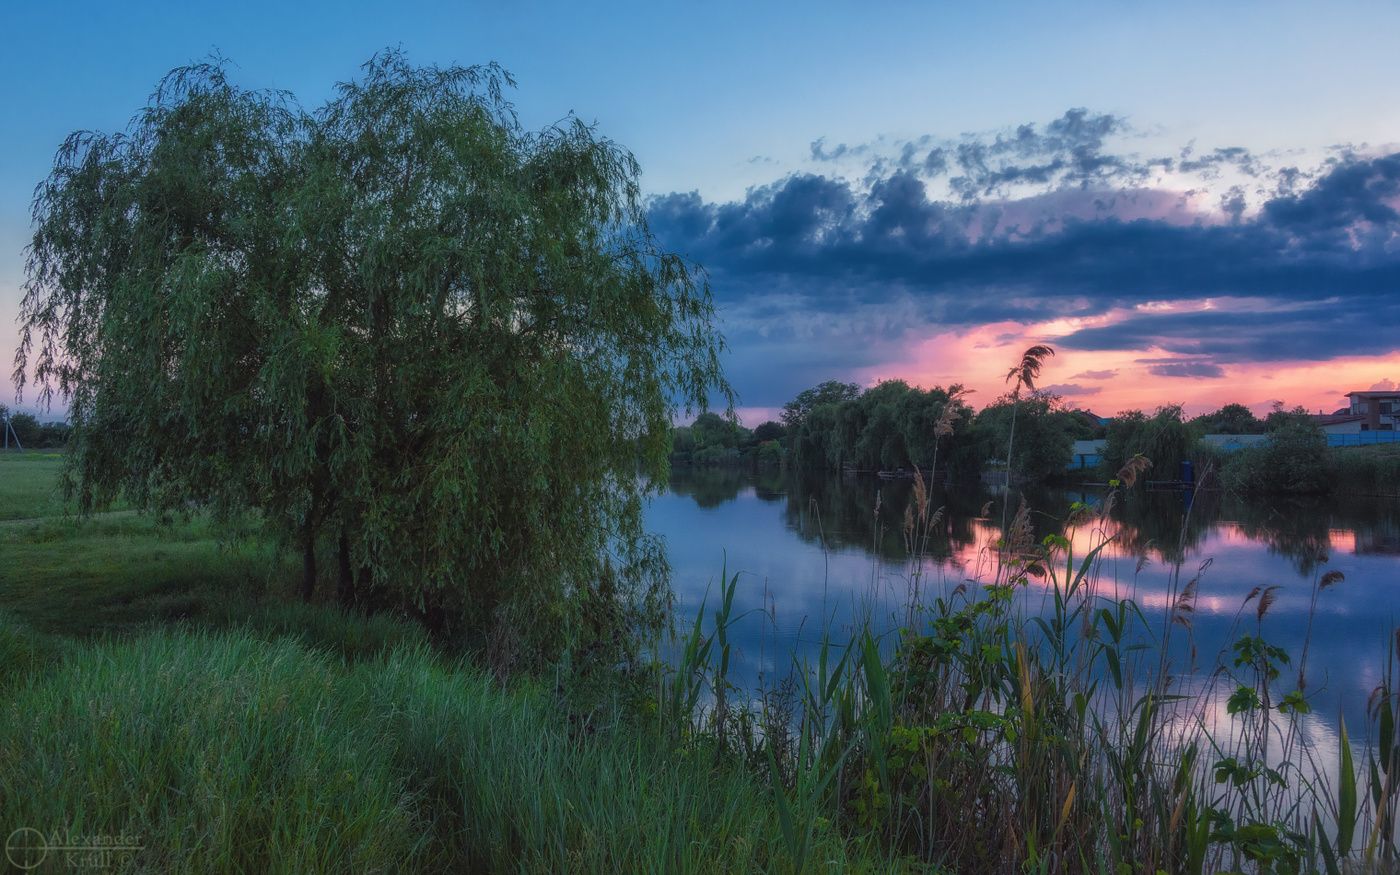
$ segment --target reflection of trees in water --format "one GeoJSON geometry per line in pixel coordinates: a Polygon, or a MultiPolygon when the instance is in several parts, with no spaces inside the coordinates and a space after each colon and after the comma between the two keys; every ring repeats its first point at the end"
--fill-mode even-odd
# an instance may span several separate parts
{"type": "Polygon", "coordinates": [[[1253,501],[1233,499],[1224,514],[1238,520],[1242,532],[1252,539],[1265,542],[1271,551],[1290,559],[1302,576],[1312,575],[1320,562],[1326,562],[1332,548],[1331,530],[1351,531],[1355,534],[1356,552],[1400,554],[1400,506],[1394,500],[1343,496],[1326,499],[1291,498],[1253,501]]]}
{"type": "Polygon", "coordinates": [[[1328,561],[1331,549],[1331,515],[1326,502],[1301,498],[1274,498],[1252,501],[1231,496],[1226,515],[1237,521],[1241,532],[1250,539],[1266,544],[1269,552],[1289,559],[1301,577],[1311,576],[1320,564],[1328,561]]]}
{"type": "Polygon", "coordinates": [[[1182,561],[1197,548],[1216,526],[1220,515],[1220,494],[1212,492],[1191,493],[1173,492],[1152,492],[1139,489],[1119,497],[1112,510],[1112,519],[1119,525],[1118,545],[1123,552],[1135,555],[1153,555],[1165,564],[1175,564],[1182,561]]]}
{"type": "Polygon", "coordinates": [[[703,509],[712,509],[737,498],[746,488],[752,488],[757,498],[766,502],[779,502],[786,499],[788,491],[788,480],[782,471],[776,468],[761,468],[754,470],[714,467],[697,467],[693,468],[673,468],[668,488],[675,494],[690,497],[703,509]]]}
{"type": "MultiPolygon", "coordinates": [[[[845,477],[825,472],[800,472],[790,478],[785,524],[803,540],[832,549],[859,548],[892,562],[910,559],[904,533],[905,510],[916,502],[912,480],[883,481],[867,475],[845,477]],[[877,498],[880,512],[876,516],[877,498]]],[[[975,519],[988,496],[984,490],[964,489],[949,493],[938,487],[931,492],[928,512],[931,516],[942,506],[945,512],[929,530],[923,554],[937,562],[947,562],[957,551],[976,543],[975,519]]]]}
{"type": "Polygon", "coordinates": [[[1361,554],[1377,554],[1400,555],[1400,503],[1393,498],[1375,498],[1339,497],[1334,499],[1331,514],[1334,528],[1350,528],[1356,534],[1356,553],[1361,554]]]}
{"type": "MultiPolygon", "coordinates": [[[[1311,576],[1331,550],[1331,530],[1355,531],[1358,552],[1400,554],[1400,501],[1350,497],[1327,499],[1259,499],[1209,491],[1191,497],[1182,493],[1137,491],[1119,499],[1111,514],[1119,528],[1118,547],[1128,554],[1149,555],[1168,565],[1183,561],[1196,552],[1222,519],[1236,522],[1242,535],[1289,559],[1301,576],[1311,576]]],[[[856,548],[893,562],[909,560],[903,530],[905,509],[915,501],[912,481],[883,481],[867,475],[844,476],[830,472],[701,468],[674,470],[670,490],[693,499],[701,508],[716,508],[750,488],[761,501],[783,504],[783,521],[801,540],[834,550],[856,548]]],[[[944,506],[944,514],[930,531],[924,555],[941,564],[978,543],[982,507],[991,500],[990,520],[1001,519],[1001,500],[1009,501],[1009,518],[1024,497],[1030,507],[1035,539],[1060,533],[1075,501],[1096,505],[1102,492],[1033,489],[995,495],[979,484],[946,490],[940,486],[931,491],[929,514],[944,506]]]]}
{"type": "Polygon", "coordinates": [[[756,497],[766,502],[779,502],[786,499],[788,490],[787,479],[782,471],[775,467],[767,467],[756,470],[753,475],[753,481],[756,497]]]}
{"type": "Polygon", "coordinates": [[[669,483],[670,490],[678,495],[692,497],[700,508],[712,509],[736,498],[749,479],[737,471],[720,468],[698,467],[673,469],[669,483]]]}

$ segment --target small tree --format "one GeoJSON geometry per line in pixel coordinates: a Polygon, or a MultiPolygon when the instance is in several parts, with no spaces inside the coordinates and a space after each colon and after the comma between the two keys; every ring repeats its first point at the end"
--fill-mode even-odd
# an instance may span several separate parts
{"type": "Polygon", "coordinates": [[[502,92],[511,79],[497,67],[414,68],[398,52],[386,52],[315,114],[302,111],[287,95],[239,90],[219,62],[172,71],[124,135],[73,134],[37,194],[15,381],[22,390],[31,358],[46,401],[55,389],[69,399],[74,432],[65,482],[86,512],[124,493],[136,504],[169,513],[193,503],[226,520],[257,507],[274,531],[303,554],[303,595],[314,592],[318,551],[336,556],[343,599],[353,603],[367,586],[411,599],[433,625],[464,622],[477,628],[523,610],[541,632],[570,593],[596,579],[608,554],[617,556],[635,595],[656,594],[663,556],[641,528],[641,499],[664,480],[675,401],[703,407],[711,390],[726,396],[710,294],[701,269],[662,249],[647,228],[633,156],[573,118],[537,133],[523,132],[502,92]]]}

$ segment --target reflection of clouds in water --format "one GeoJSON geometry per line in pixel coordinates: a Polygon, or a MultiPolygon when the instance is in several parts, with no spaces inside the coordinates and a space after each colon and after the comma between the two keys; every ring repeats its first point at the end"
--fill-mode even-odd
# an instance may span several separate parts
{"type": "MultiPolygon", "coordinates": [[[[1183,690],[1205,689],[1210,671],[1242,631],[1260,634],[1255,601],[1243,602],[1255,586],[1283,585],[1262,626],[1263,637],[1292,654],[1279,686],[1295,684],[1317,574],[1342,569],[1346,580],[1318,596],[1307,660],[1307,690],[1315,710],[1298,723],[1303,738],[1321,761],[1335,764],[1336,720],[1342,713],[1354,741],[1365,737],[1367,698],[1378,683],[1391,640],[1391,618],[1400,616],[1400,557],[1351,552],[1357,528],[1388,533],[1400,520],[1400,508],[1361,500],[1315,510],[1311,505],[1249,506],[1224,497],[1195,503],[1190,535],[1182,549],[1180,497],[1149,498],[1121,504],[1110,530],[1133,529],[1100,552],[1092,579],[1094,596],[1102,600],[1135,599],[1148,620],[1132,631],[1134,642],[1161,638],[1168,608],[1205,559],[1215,560],[1201,577],[1191,630],[1172,626],[1171,665],[1186,667],[1194,644],[1200,669],[1179,681],[1183,690]],[[1295,550],[1313,550],[1326,543],[1332,561],[1301,574],[1295,550]],[[1139,568],[1140,548],[1148,551],[1149,561],[1139,568]],[[1289,514],[1318,514],[1312,518],[1289,519],[1289,514]]],[[[735,601],[735,613],[753,610],[730,634],[741,653],[732,680],[754,690],[761,670],[767,684],[782,678],[796,661],[815,664],[824,634],[839,648],[867,620],[880,635],[908,623],[907,601],[916,590],[925,601],[947,596],[965,580],[988,582],[995,578],[999,507],[980,517],[987,493],[943,494],[936,501],[950,508],[940,554],[918,566],[907,559],[897,517],[903,513],[903,493],[875,481],[832,478],[796,484],[770,477],[761,484],[734,472],[712,472],[704,486],[660,496],[648,511],[649,528],[667,536],[674,572],[673,583],[687,617],[711,584],[709,610],[713,610],[721,568],[742,573],[735,601]],[[874,542],[874,492],[883,485],[886,540],[874,542]],[[818,515],[826,537],[817,532],[818,515]]],[[[1198,715],[1223,738],[1235,739],[1239,722],[1223,711],[1228,692],[1219,681],[1198,715]]],[[[1016,593],[1016,605],[1028,614],[1045,611],[1052,598],[1049,582],[1034,579],[1016,593]]],[[[1104,531],[1071,530],[1075,573],[1104,531]]],[[[1078,495],[1048,494],[1032,499],[1032,507],[1059,508],[1061,518],[1078,495]]],[[[1037,540],[1055,531],[1053,513],[1033,515],[1037,540]]],[[[895,647],[894,635],[885,635],[886,649],[895,647]]],[[[1064,576],[1063,557],[1053,571],[1064,576]]]]}

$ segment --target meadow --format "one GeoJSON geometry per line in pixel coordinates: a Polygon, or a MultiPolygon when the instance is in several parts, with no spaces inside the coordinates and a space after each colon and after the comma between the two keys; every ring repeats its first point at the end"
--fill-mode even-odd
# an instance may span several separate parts
{"type": "MultiPolygon", "coordinates": [[[[1195,580],[1180,579],[1166,633],[1154,634],[1137,604],[1107,597],[1095,547],[1076,555],[1068,537],[1034,542],[1024,507],[980,580],[912,603],[902,632],[825,647],[809,662],[753,691],[730,678],[736,575],[723,575],[708,604],[633,660],[596,646],[574,646],[548,671],[506,677],[483,668],[473,652],[450,652],[415,624],[383,613],[368,617],[294,599],[298,564],[252,536],[231,548],[199,517],[163,525],[133,512],[68,519],[53,491],[61,458],[0,457],[1,515],[0,573],[0,828],[42,833],[7,864],[57,872],[96,853],[86,842],[121,837],[120,871],[488,871],[1339,872],[1393,864],[1400,745],[1396,746],[1391,668],[1372,705],[1373,725],[1349,728],[1335,762],[1311,763],[1297,720],[1309,707],[1296,658],[1266,641],[1269,591],[1252,596],[1236,644],[1207,671],[1234,723],[1228,735],[1207,733],[1202,701],[1181,691],[1162,636],[1190,634],[1195,580]],[[1014,595],[1032,579],[1052,584],[1055,608],[1047,618],[1021,615],[1014,595]]],[[[915,492],[906,536],[924,539],[939,513],[915,492]]],[[[1077,507],[1075,523],[1099,546],[1113,536],[1102,512],[1077,507]]]]}

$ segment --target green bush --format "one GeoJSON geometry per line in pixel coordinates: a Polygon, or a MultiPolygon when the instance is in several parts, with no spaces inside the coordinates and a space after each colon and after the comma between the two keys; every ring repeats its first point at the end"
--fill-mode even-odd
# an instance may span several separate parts
{"type": "Polygon", "coordinates": [[[1272,432],[1267,443],[1238,449],[1227,458],[1222,473],[1222,479],[1226,488],[1245,493],[1276,494],[1319,494],[1331,491],[1335,482],[1332,462],[1325,433],[1313,424],[1295,419],[1272,432]]]}

